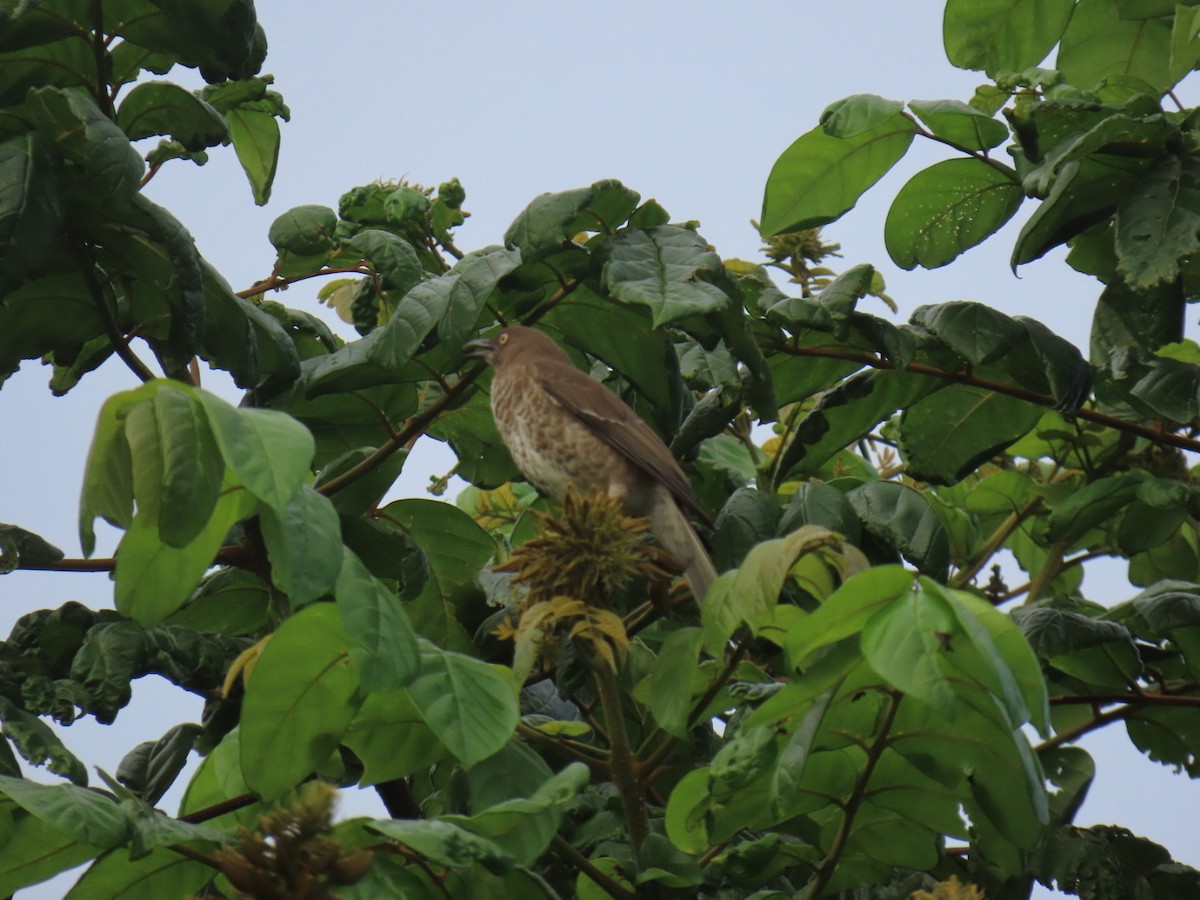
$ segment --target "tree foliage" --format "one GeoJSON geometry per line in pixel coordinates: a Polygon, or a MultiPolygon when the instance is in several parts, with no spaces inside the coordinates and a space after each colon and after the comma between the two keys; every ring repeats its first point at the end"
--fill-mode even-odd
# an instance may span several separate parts
{"type": "Polygon", "coordinates": [[[781,155],[765,185],[763,264],[721,258],[696,229],[616,180],[535,198],[495,245],[464,253],[453,239],[466,214],[461,184],[372,183],[347,190],[336,210],[309,204],[282,213],[268,233],[277,254],[266,279],[237,292],[199,255],[184,225],[141,190],[157,171],[232,144],[258,204],[268,200],[287,106],[259,73],[267,45],[250,0],[29,0],[0,6],[0,378],[41,359],[61,395],[115,354],[132,381],[99,409],[80,502],[81,560],[16,525],[0,526],[3,568],[112,571],[114,608],[94,611],[74,602],[25,615],[0,647],[0,896],[92,859],[69,897],[858,896],[1027,898],[1035,880],[1096,899],[1194,897],[1200,874],[1122,827],[1072,824],[1095,773],[1079,737],[1118,724],[1150,761],[1200,775],[1200,487],[1185,453],[1200,450],[1200,347],[1183,336],[1184,311],[1200,284],[1200,117],[1170,92],[1200,61],[1197,7],[1140,0],[947,0],[944,37],[948,59],[989,79],[967,102],[846,97],[781,155]],[[721,574],[700,610],[673,581],[673,563],[612,505],[586,496],[552,507],[522,482],[490,419],[487,370],[463,357],[464,344],[509,322],[537,323],[671,441],[716,523],[708,539],[721,574]],[[1023,211],[1013,268],[1066,244],[1069,264],[1100,282],[1087,355],[1038,322],[966,301],[922,307],[903,325],[858,308],[885,288],[870,264],[833,272],[818,228],[840,217],[919,140],[943,144],[948,155],[902,186],[883,225],[888,252],[901,268],[945,266],[1023,211]],[[206,698],[204,717],[139,746],[94,790],[82,762],[43,719],[116,721],[135,679],[152,672],[206,698]],[[467,486],[456,500],[384,499],[416,439],[445,441],[467,486]],[[1084,563],[1101,555],[1127,561],[1130,597],[1106,608],[1080,590],[1084,563]],[[391,818],[331,820],[331,786],[374,788],[391,818]],[[312,278],[318,300],[359,332],[347,342],[309,308],[285,308],[273,292],[312,278]],[[245,395],[238,407],[197,386],[198,359],[227,374],[245,395]],[[174,816],[155,808],[193,751],[204,756],[174,816]],[[115,559],[94,559],[96,517],[123,531],[115,559]],[[196,92],[158,78],[178,66],[197,68],[209,86],[196,92]]]}

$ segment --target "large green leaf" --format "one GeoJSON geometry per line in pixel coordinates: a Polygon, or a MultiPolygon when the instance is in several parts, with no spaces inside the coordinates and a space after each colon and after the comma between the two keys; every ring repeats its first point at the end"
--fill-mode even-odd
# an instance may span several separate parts
{"type": "Polygon", "coordinates": [[[102,848],[81,843],[65,832],[47,823],[37,816],[16,809],[14,805],[10,804],[0,808],[0,816],[11,820],[0,856],[0,892],[11,894],[19,888],[42,881],[98,855],[102,848]]]}
{"type": "Polygon", "coordinates": [[[352,551],[341,546],[342,559],[335,590],[338,607],[349,643],[349,649],[364,690],[370,692],[383,691],[404,687],[416,676],[420,660],[417,639],[400,596],[372,574],[352,551]]]}
{"type": "Polygon", "coordinates": [[[249,492],[277,511],[283,510],[309,474],[314,448],[313,436],[303,425],[285,414],[272,410],[234,407],[212,394],[200,391],[200,396],[219,447],[227,465],[249,492]]]}
{"type": "Polygon", "coordinates": [[[426,723],[446,748],[466,766],[471,766],[496,752],[512,735],[520,716],[510,670],[503,670],[462,654],[443,650],[426,640],[420,639],[421,664],[419,676],[408,686],[408,693],[426,723]]]}
{"type": "Polygon", "coordinates": [[[580,231],[599,231],[610,235],[625,222],[638,204],[639,195],[615,180],[595,182],[591,187],[541,195],[534,199],[509,227],[504,236],[505,246],[520,248],[525,259],[531,260],[559,248],[580,231]]]}
{"type": "Polygon", "coordinates": [[[213,869],[203,863],[188,859],[169,847],[158,847],[145,856],[135,860],[130,859],[128,854],[119,849],[105,854],[89,867],[65,896],[64,900],[130,900],[190,896],[198,891],[213,878],[213,869]]]}
{"type": "Polygon", "coordinates": [[[920,571],[936,578],[944,576],[949,561],[948,538],[944,527],[930,503],[918,490],[896,482],[874,481],[850,491],[849,499],[862,520],[865,529],[891,544],[920,571]]]}
{"type": "Polygon", "coordinates": [[[257,101],[252,104],[244,104],[226,113],[225,117],[236,153],[250,184],[255,203],[260,206],[265,205],[269,199],[278,161],[280,142],[280,131],[275,110],[268,104],[257,101]]]}
{"type": "Polygon", "coordinates": [[[132,460],[133,487],[139,515],[156,524],[162,541],[175,549],[182,548],[195,539],[208,523],[220,495],[225,467],[202,406],[192,391],[170,382],[162,382],[151,399],[131,407],[126,418],[125,433],[132,460]]]}
{"type": "Polygon", "coordinates": [[[117,111],[116,121],[131,141],[157,135],[167,135],[190,151],[197,151],[229,141],[229,128],[217,110],[190,91],[170,82],[143,82],[134,87],[125,97],[117,111]]]}
{"type": "Polygon", "coordinates": [[[909,473],[913,478],[935,484],[954,484],[1031,430],[1041,418],[1044,408],[996,391],[963,384],[951,384],[930,397],[920,400],[905,410],[901,418],[901,442],[909,473]]]}
{"type": "Polygon", "coordinates": [[[1063,34],[1056,65],[1071,84],[1086,90],[1093,88],[1104,79],[1112,75],[1123,75],[1136,77],[1158,89],[1165,90],[1171,85],[1169,70],[1171,39],[1171,27],[1157,18],[1131,19],[1122,17],[1119,0],[1080,0],[1063,34]]]}
{"type": "Polygon", "coordinates": [[[145,625],[155,624],[182,606],[211,565],[230,528],[251,513],[255,506],[254,498],[239,486],[225,482],[221,496],[202,530],[188,543],[180,547],[173,547],[164,541],[156,524],[148,517],[140,514],[135,516],[120,544],[115,572],[117,609],[145,625]]]}
{"type": "Polygon", "coordinates": [[[405,777],[421,771],[450,755],[431,728],[426,723],[407,691],[402,689],[370,693],[358,711],[343,737],[343,743],[363,762],[362,784],[374,784],[405,777]]]}
{"type": "Polygon", "coordinates": [[[1071,17],[1074,5],[1073,0],[947,0],[943,23],[943,37],[947,56],[952,64],[961,68],[984,70],[990,75],[1008,71],[1020,71],[1041,62],[1058,40],[1071,17]]]}
{"type": "Polygon", "coordinates": [[[362,702],[358,680],[351,661],[339,613],[333,604],[315,603],[288,618],[272,636],[258,660],[247,686],[241,714],[240,743],[241,767],[247,786],[265,800],[276,799],[306,778],[333,753],[362,702]]]}
{"type": "Polygon", "coordinates": [[[1021,186],[1013,175],[975,159],[953,159],[938,163],[914,176],[901,189],[890,208],[885,225],[885,240],[888,253],[901,268],[912,269],[919,265],[926,268],[936,268],[948,263],[995,232],[1014,215],[1024,198],[1021,186]]]}
{"type": "Polygon", "coordinates": [[[125,809],[112,799],[100,793],[72,784],[45,785],[9,776],[0,776],[0,792],[31,814],[83,844],[107,849],[125,843],[131,835],[132,825],[131,819],[125,809]]]}
{"type": "Polygon", "coordinates": [[[8,281],[46,261],[54,246],[62,220],[62,200],[56,175],[56,160],[47,141],[34,131],[0,142],[0,266],[0,282],[8,281]]]}
{"type": "Polygon", "coordinates": [[[1190,158],[1171,158],[1161,160],[1117,210],[1115,237],[1117,269],[1128,286],[1136,290],[1152,287],[1162,282],[1172,281],[1179,275],[1181,259],[1200,250],[1200,164],[1190,158]]]}
{"type": "Polygon", "coordinates": [[[906,152],[914,136],[915,124],[898,112],[869,130],[848,138],[833,137],[819,126],[796,140],[779,158],[772,169],[766,185],[760,229],[765,236],[824,225],[839,218],[854,206],[861,195],[881,178],[906,152]]]}
{"type": "Polygon", "coordinates": [[[602,281],[612,295],[623,302],[649,306],[655,328],[680,319],[715,311],[729,305],[731,299],[711,281],[722,269],[720,259],[698,233],[688,228],[672,225],[663,225],[648,229],[627,229],[606,243],[602,281]]]}
{"type": "Polygon", "coordinates": [[[342,544],[338,515],[329,499],[304,484],[292,497],[280,513],[268,506],[262,510],[260,521],[261,531],[271,565],[271,577],[276,586],[289,597],[294,609],[307,604],[331,592],[342,566],[342,544]]]}

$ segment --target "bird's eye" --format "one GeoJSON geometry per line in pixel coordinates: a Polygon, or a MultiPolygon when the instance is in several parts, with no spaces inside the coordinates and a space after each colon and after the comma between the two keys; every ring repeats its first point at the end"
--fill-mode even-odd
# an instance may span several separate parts
{"type": "Polygon", "coordinates": [[[498,342],[501,346],[505,345],[509,341],[510,335],[507,333],[502,333],[498,338],[498,342]]]}

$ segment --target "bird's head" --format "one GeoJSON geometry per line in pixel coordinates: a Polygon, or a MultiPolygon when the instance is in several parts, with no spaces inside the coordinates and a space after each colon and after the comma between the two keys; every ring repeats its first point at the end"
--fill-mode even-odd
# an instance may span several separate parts
{"type": "Polygon", "coordinates": [[[507,327],[493,338],[473,340],[465,344],[466,357],[474,359],[482,359],[495,366],[519,361],[529,363],[551,361],[571,362],[566,353],[552,338],[540,331],[526,326],[513,325],[507,327]]]}

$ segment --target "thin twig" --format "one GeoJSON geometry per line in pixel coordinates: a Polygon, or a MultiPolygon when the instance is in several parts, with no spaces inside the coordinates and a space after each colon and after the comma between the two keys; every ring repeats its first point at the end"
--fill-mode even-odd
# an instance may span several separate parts
{"type": "Polygon", "coordinates": [[[642,868],[642,845],[651,834],[644,790],[639,778],[639,766],[626,730],[620,691],[614,672],[602,658],[592,658],[591,665],[599,698],[605,714],[610,737],[610,767],[612,779],[618,791],[627,824],[634,867],[639,873],[642,868]]]}
{"type": "Polygon", "coordinates": [[[225,814],[245,808],[259,802],[259,797],[251,793],[244,793],[209,806],[178,817],[179,821],[192,824],[205,822],[225,814]]]}
{"type": "Polygon", "coordinates": [[[157,377],[134,352],[127,339],[121,332],[99,281],[96,276],[94,262],[87,254],[80,250],[77,255],[79,269],[99,313],[103,326],[116,354],[141,381],[146,382],[153,380],[157,377]]]}
{"type": "Polygon", "coordinates": [[[308,274],[286,278],[273,276],[246,289],[236,292],[236,296],[245,299],[279,289],[298,282],[317,277],[336,274],[357,274],[365,276],[372,276],[377,274],[374,270],[358,265],[341,267],[329,267],[308,274]]]}

